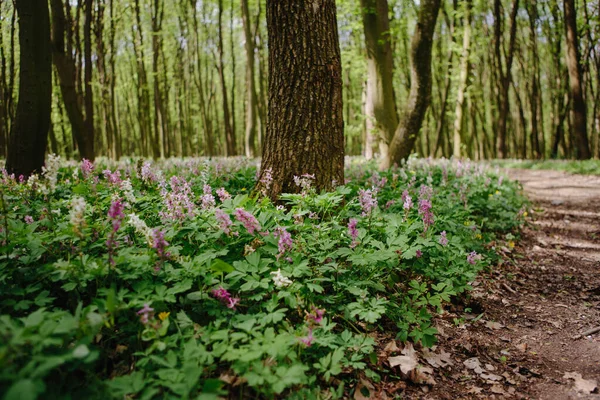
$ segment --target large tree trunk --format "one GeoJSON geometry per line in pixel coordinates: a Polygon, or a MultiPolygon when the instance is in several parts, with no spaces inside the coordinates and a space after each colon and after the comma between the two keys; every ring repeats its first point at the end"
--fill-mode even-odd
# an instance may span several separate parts
{"type": "Polygon", "coordinates": [[[245,149],[245,153],[247,157],[256,157],[256,151],[257,115],[258,107],[258,101],[255,82],[255,59],[254,55],[255,47],[255,40],[252,32],[250,16],[248,4],[248,0],[241,0],[242,17],[245,40],[246,62],[246,104],[245,149]]]}
{"type": "Polygon", "coordinates": [[[399,163],[410,155],[412,151],[423,121],[426,111],[429,106],[431,94],[431,65],[433,36],[440,7],[441,0],[421,0],[418,20],[412,40],[411,47],[411,89],[405,112],[402,117],[402,121],[397,128],[390,146],[388,157],[382,160],[381,169],[389,168],[393,163],[399,163]]]}
{"type": "Polygon", "coordinates": [[[16,175],[28,176],[35,172],[40,172],[44,162],[50,124],[52,84],[52,65],[50,35],[50,28],[48,4],[46,0],[17,0],[15,4],[19,18],[20,69],[19,96],[14,123],[9,141],[8,156],[6,166],[7,171],[16,175]]]}
{"type": "Polygon", "coordinates": [[[570,87],[572,102],[572,124],[571,139],[575,148],[577,159],[589,159],[591,156],[587,134],[587,130],[586,105],[583,97],[582,80],[582,74],[578,44],[577,24],[574,0],[564,0],[564,12],[566,36],[566,43],[567,47],[566,58],[570,81],[570,87]]]}
{"type": "Polygon", "coordinates": [[[263,153],[263,161],[257,190],[265,190],[264,178],[270,170],[273,180],[266,194],[274,200],[283,192],[297,192],[301,189],[294,184],[294,176],[314,174],[313,184],[317,190],[327,190],[334,187],[334,181],[340,184],[344,182],[344,148],[341,63],[337,26],[335,0],[267,0],[267,17],[269,52],[269,88],[268,121],[263,153]]]}
{"type": "Polygon", "coordinates": [[[463,124],[463,106],[468,83],[469,69],[470,40],[471,32],[471,0],[466,0],[464,11],[463,45],[460,66],[460,71],[458,89],[455,111],[455,118],[453,132],[453,155],[456,159],[461,157],[461,135],[463,124]]]}
{"type": "Polygon", "coordinates": [[[372,127],[368,125],[367,129],[371,128],[375,132],[368,132],[367,135],[376,135],[375,141],[379,143],[380,156],[383,158],[387,157],[389,143],[393,137],[398,122],[393,85],[393,55],[391,45],[390,31],[388,14],[389,12],[387,0],[361,0],[365,41],[367,56],[367,80],[365,112],[367,116],[373,118],[369,123],[374,123],[372,127]]]}

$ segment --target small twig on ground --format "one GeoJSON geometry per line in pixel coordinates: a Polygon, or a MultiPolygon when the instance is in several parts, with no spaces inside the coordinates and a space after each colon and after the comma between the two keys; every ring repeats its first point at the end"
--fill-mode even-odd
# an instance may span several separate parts
{"type": "Polygon", "coordinates": [[[598,332],[600,332],[600,326],[597,326],[597,327],[590,329],[580,334],[573,337],[574,340],[597,333],[598,332]]]}
{"type": "Polygon", "coordinates": [[[504,288],[508,291],[513,294],[517,294],[517,292],[505,283],[502,283],[502,287],[504,288]]]}

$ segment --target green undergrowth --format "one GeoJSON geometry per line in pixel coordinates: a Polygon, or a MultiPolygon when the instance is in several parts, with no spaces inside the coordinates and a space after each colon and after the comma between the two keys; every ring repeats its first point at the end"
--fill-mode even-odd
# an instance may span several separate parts
{"type": "Polygon", "coordinates": [[[310,175],[297,178],[303,193],[283,195],[283,205],[276,206],[260,194],[251,194],[257,167],[247,160],[168,160],[160,163],[138,162],[74,164],[51,158],[43,175],[23,182],[5,175],[2,181],[2,215],[0,241],[0,394],[4,399],[67,398],[197,399],[234,398],[341,398],[350,394],[358,373],[375,382],[390,372],[377,361],[377,337],[395,338],[428,346],[435,344],[437,332],[431,321],[455,297],[464,296],[477,273],[499,259],[490,244],[517,230],[524,220],[524,200],[517,185],[476,164],[412,159],[402,167],[379,173],[371,164],[354,159],[347,160],[346,182],[331,193],[315,193],[310,175]]]}
{"type": "Polygon", "coordinates": [[[600,160],[585,160],[581,161],[573,160],[544,160],[540,161],[536,160],[494,160],[489,163],[494,166],[497,166],[507,168],[514,168],[538,170],[553,170],[569,172],[573,174],[592,175],[600,175],[600,160]]]}

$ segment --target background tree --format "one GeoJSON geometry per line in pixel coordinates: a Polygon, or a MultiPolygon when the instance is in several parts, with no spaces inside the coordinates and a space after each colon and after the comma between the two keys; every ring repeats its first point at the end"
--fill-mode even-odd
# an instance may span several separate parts
{"type": "Polygon", "coordinates": [[[40,172],[44,163],[50,120],[52,85],[52,61],[51,56],[49,12],[46,0],[16,0],[15,4],[19,19],[19,43],[20,47],[19,76],[19,94],[17,108],[9,143],[6,168],[9,173],[27,176],[35,172],[40,172]]]}
{"type": "Polygon", "coordinates": [[[440,0],[424,0],[420,2],[418,22],[413,35],[411,46],[411,88],[408,101],[400,123],[391,142],[388,157],[382,160],[381,167],[387,168],[394,163],[398,163],[409,156],[412,151],[430,102],[431,90],[431,65],[433,36],[440,7],[440,0]]]}
{"type": "Polygon", "coordinates": [[[314,175],[313,183],[317,190],[332,189],[334,181],[342,184],[344,177],[344,151],[341,62],[337,29],[335,0],[268,0],[267,5],[267,15],[269,50],[269,115],[263,153],[258,190],[265,190],[269,197],[276,199],[281,192],[292,193],[301,190],[294,182],[294,177],[307,174],[314,175]],[[272,182],[267,186],[267,174],[272,175],[272,182]]]}
{"type": "Polygon", "coordinates": [[[572,123],[571,134],[575,147],[575,154],[578,159],[589,159],[591,156],[588,143],[587,132],[586,104],[583,97],[582,82],[582,78],[578,39],[577,22],[574,0],[564,0],[564,12],[566,35],[566,57],[569,74],[571,96],[572,100],[571,103],[572,123]]]}
{"type": "Polygon", "coordinates": [[[393,55],[391,43],[392,39],[389,24],[389,8],[387,0],[361,0],[363,22],[367,60],[367,76],[365,105],[366,121],[366,132],[365,155],[368,160],[373,157],[373,147],[378,145],[380,156],[384,158],[388,156],[388,147],[398,124],[398,118],[393,83],[393,55]]]}

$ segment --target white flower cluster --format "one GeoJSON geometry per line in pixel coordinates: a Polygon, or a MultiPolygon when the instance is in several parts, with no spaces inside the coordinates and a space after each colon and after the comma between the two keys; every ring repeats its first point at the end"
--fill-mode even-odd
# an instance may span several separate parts
{"type": "Polygon", "coordinates": [[[153,234],[152,230],[147,226],[145,222],[134,213],[128,214],[129,218],[128,223],[133,226],[136,231],[137,232],[145,237],[149,245],[152,245],[153,234]]]}
{"type": "Polygon", "coordinates": [[[87,205],[85,199],[79,196],[74,196],[71,200],[69,207],[70,208],[69,215],[69,219],[76,233],[81,234],[80,229],[82,227],[85,225],[85,211],[87,205]]]}
{"type": "Polygon", "coordinates": [[[55,190],[57,182],[58,171],[60,167],[61,162],[60,160],[60,156],[53,154],[49,154],[45,166],[42,167],[42,174],[47,180],[50,188],[53,192],[55,190]]]}
{"type": "Polygon", "coordinates": [[[286,277],[282,275],[281,271],[279,268],[276,272],[271,272],[272,278],[274,283],[277,288],[287,287],[293,283],[293,281],[286,277]]]}
{"type": "Polygon", "coordinates": [[[124,196],[129,203],[135,203],[136,199],[134,195],[133,188],[130,179],[126,179],[122,181],[120,186],[124,196]]]}

